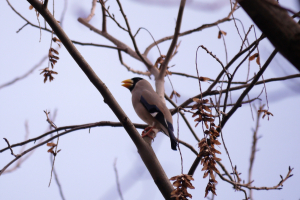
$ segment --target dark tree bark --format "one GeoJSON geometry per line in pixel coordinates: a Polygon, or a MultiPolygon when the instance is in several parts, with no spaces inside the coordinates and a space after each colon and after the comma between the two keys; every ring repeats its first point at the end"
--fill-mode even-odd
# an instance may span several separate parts
{"type": "Polygon", "coordinates": [[[288,60],[300,71],[300,25],[298,24],[290,17],[285,9],[280,7],[275,0],[238,0],[238,2],[241,6],[251,18],[254,22],[266,36],[269,40],[282,55],[288,60]]]}

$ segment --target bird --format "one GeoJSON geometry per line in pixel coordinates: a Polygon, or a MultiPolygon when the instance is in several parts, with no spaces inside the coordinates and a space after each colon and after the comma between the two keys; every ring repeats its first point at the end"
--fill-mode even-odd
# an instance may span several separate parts
{"type": "Polygon", "coordinates": [[[170,137],[171,145],[171,149],[177,150],[177,140],[174,135],[173,122],[172,116],[169,110],[166,106],[161,100],[158,94],[154,90],[151,85],[148,81],[144,79],[139,77],[135,77],[135,78],[123,80],[121,85],[129,89],[132,95],[132,102],[134,109],[137,114],[143,121],[149,125],[143,132],[142,137],[148,136],[153,139],[150,134],[154,128],[164,132],[164,133],[170,137]]]}

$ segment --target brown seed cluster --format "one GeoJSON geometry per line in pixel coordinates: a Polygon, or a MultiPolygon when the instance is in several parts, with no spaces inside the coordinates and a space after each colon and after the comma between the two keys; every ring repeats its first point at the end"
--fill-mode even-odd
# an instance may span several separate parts
{"type": "Polygon", "coordinates": [[[48,79],[48,77],[50,82],[55,79],[54,78],[52,75],[54,74],[58,74],[58,73],[52,70],[51,71],[48,67],[44,69],[43,70],[40,74],[43,74],[44,76],[44,84],[48,79]]]}
{"type": "Polygon", "coordinates": [[[259,66],[260,64],[260,57],[258,53],[257,53],[253,54],[253,55],[249,57],[249,61],[251,61],[255,59],[256,57],[256,62],[259,66]]]}
{"type": "Polygon", "coordinates": [[[219,145],[221,144],[217,139],[218,136],[219,138],[219,133],[216,129],[215,127],[216,127],[214,123],[210,123],[210,129],[205,131],[205,133],[207,137],[202,139],[199,143],[200,153],[199,155],[202,155],[201,161],[201,165],[203,165],[202,171],[205,171],[203,177],[204,178],[206,178],[209,174],[209,181],[205,190],[205,197],[207,196],[209,191],[211,191],[215,196],[216,194],[215,190],[216,190],[215,186],[217,182],[215,178],[214,172],[219,173],[220,173],[216,167],[216,163],[217,161],[221,161],[222,160],[215,155],[217,154],[221,154],[221,152],[215,149],[215,145],[219,145]]]}
{"type": "Polygon", "coordinates": [[[49,143],[47,143],[47,146],[52,147],[46,152],[48,152],[54,155],[55,157],[57,154],[58,153],[62,150],[58,150],[56,153],[54,150],[54,148],[58,145],[52,142],[49,143]]]}
{"type": "Polygon", "coordinates": [[[268,116],[268,121],[269,119],[270,114],[272,117],[273,115],[273,114],[267,110],[263,110],[262,107],[257,111],[259,112],[263,112],[264,113],[262,117],[264,119],[265,116],[268,116]]]}
{"type": "Polygon", "coordinates": [[[207,122],[214,122],[214,117],[211,113],[211,109],[206,105],[209,101],[208,99],[201,99],[201,100],[197,98],[193,98],[194,103],[195,102],[197,102],[193,105],[191,110],[198,110],[191,116],[193,117],[197,117],[195,116],[199,117],[194,120],[194,121],[198,123],[194,126],[197,126],[202,120],[208,130],[209,127],[207,122]]]}
{"type": "Polygon", "coordinates": [[[176,188],[176,189],[171,192],[171,198],[176,198],[176,200],[187,200],[187,197],[192,198],[192,195],[187,192],[187,188],[194,189],[196,188],[191,184],[191,182],[189,181],[194,180],[192,177],[192,176],[185,174],[180,174],[182,175],[175,176],[169,179],[172,181],[174,181],[173,184],[176,188]]]}
{"type": "MultiPolygon", "coordinates": [[[[53,70],[55,64],[56,64],[59,59],[58,54],[59,56],[59,52],[53,48],[51,46],[48,53],[48,55],[50,64],[53,70]]],[[[44,83],[49,79],[50,82],[54,80],[53,74],[58,74],[58,73],[54,71],[49,69],[49,67],[45,67],[40,74],[43,74],[44,76],[44,83]]],[[[61,42],[58,38],[54,37],[53,36],[52,41],[53,41],[58,44],[59,48],[61,42]]]]}
{"type": "Polygon", "coordinates": [[[201,156],[201,165],[203,165],[202,171],[204,171],[203,179],[209,176],[209,181],[205,190],[205,198],[208,194],[210,190],[216,196],[216,190],[215,186],[217,182],[215,178],[214,172],[219,173],[219,172],[216,166],[217,161],[221,161],[222,160],[215,155],[217,154],[221,154],[221,152],[215,149],[215,145],[222,145],[217,139],[220,135],[220,127],[215,125],[214,122],[215,117],[211,114],[211,110],[206,104],[210,101],[207,99],[202,99],[194,98],[193,101],[196,102],[192,107],[192,110],[196,110],[193,115],[193,117],[197,117],[194,122],[197,122],[196,127],[201,121],[204,123],[207,130],[204,131],[205,137],[200,140],[199,144],[200,152],[198,156],[201,156]]]}
{"type": "Polygon", "coordinates": [[[178,97],[182,96],[177,92],[174,90],[173,90],[170,96],[170,100],[171,99],[175,96],[174,95],[178,97]]]}
{"type": "Polygon", "coordinates": [[[57,62],[59,58],[57,55],[59,54],[59,52],[51,47],[49,50],[48,57],[49,57],[49,61],[50,61],[52,69],[54,68],[54,66],[57,62]]]}

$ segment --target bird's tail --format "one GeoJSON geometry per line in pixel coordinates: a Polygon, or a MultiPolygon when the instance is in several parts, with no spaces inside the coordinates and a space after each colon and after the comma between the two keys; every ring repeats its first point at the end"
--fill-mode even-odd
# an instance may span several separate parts
{"type": "Polygon", "coordinates": [[[172,124],[168,122],[168,129],[171,145],[171,147],[173,150],[177,150],[177,140],[173,132],[174,129],[173,128],[172,124]]]}

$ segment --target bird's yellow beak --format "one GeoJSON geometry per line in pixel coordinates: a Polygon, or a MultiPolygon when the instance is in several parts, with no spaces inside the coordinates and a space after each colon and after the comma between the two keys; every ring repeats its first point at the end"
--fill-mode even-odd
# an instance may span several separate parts
{"type": "Polygon", "coordinates": [[[121,85],[129,89],[133,84],[133,80],[129,79],[127,79],[121,82],[124,83],[121,85]]]}

